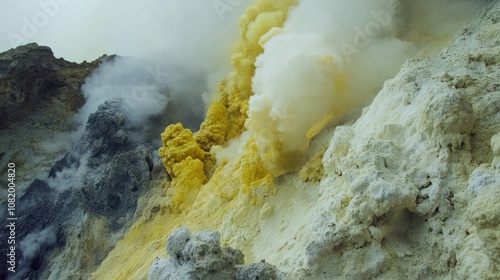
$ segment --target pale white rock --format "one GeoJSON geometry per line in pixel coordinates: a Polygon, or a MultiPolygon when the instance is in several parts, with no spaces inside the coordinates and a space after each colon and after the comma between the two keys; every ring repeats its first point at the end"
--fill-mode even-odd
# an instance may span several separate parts
{"type": "Polygon", "coordinates": [[[286,266],[279,266],[283,279],[374,279],[496,279],[500,278],[500,175],[500,22],[500,3],[494,2],[474,20],[458,33],[455,42],[435,57],[408,60],[395,77],[387,82],[372,103],[352,125],[337,127],[323,159],[326,175],[320,184],[319,198],[312,211],[312,219],[299,243],[305,245],[305,252],[298,249],[282,253],[287,257],[286,266]]]}

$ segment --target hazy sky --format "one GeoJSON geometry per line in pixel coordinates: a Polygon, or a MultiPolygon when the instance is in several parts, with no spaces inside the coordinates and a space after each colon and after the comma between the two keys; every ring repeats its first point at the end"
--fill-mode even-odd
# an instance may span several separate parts
{"type": "MultiPolygon", "coordinates": [[[[178,23],[184,21],[194,21],[199,23],[183,32],[192,32],[205,26],[204,21],[217,21],[225,25],[229,24],[228,19],[236,19],[241,13],[241,7],[245,1],[225,0],[216,1],[208,0],[150,0],[146,1],[114,0],[101,1],[97,0],[26,0],[22,1],[8,0],[0,0],[0,51],[4,51],[16,46],[30,42],[34,42],[51,47],[57,57],[62,57],[73,61],[92,60],[104,54],[135,55],[157,50],[163,50],[173,40],[179,40],[178,34],[170,35],[179,31],[171,29],[183,29],[178,23]],[[223,13],[214,7],[214,2],[221,3],[233,3],[233,7],[227,6],[223,13]]],[[[237,22],[230,23],[237,27],[237,22]]]]}

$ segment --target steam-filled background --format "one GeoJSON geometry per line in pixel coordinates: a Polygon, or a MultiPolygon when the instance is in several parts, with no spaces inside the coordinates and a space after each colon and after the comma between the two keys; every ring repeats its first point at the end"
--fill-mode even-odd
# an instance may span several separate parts
{"type": "MultiPolygon", "coordinates": [[[[13,47],[30,42],[50,46],[57,57],[63,57],[68,60],[77,62],[94,60],[103,54],[134,55],[158,51],[175,51],[175,55],[185,58],[190,57],[191,64],[206,65],[213,63],[222,63],[228,60],[226,53],[229,49],[228,38],[237,36],[238,26],[237,21],[249,0],[233,1],[221,10],[213,1],[199,0],[154,0],[143,2],[131,1],[61,0],[17,1],[1,0],[0,51],[4,51],[13,47]]],[[[219,1],[225,3],[229,1],[219,1]]]]}

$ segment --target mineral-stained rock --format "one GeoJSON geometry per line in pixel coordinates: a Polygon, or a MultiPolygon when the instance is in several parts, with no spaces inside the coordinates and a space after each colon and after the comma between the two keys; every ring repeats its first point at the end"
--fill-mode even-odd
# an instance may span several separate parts
{"type": "MultiPolygon", "coordinates": [[[[16,258],[18,262],[17,275],[21,277],[27,277],[30,279],[38,279],[41,271],[47,268],[46,261],[49,253],[54,249],[63,245],[65,241],[64,227],[71,223],[71,217],[76,216],[78,204],[79,195],[70,191],[59,192],[48,186],[46,182],[39,180],[35,180],[28,188],[25,194],[17,200],[16,223],[16,232],[17,256],[16,258]]],[[[6,263],[7,246],[0,246],[0,261],[6,263]]],[[[1,239],[7,240],[8,235],[8,231],[2,231],[0,234],[1,239]]],[[[7,279],[7,271],[3,269],[0,273],[0,279],[7,279]]],[[[0,205],[3,210],[7,208],[6,202],[0,205]]],[[[6,220],[5,213],[1,213],[0,218],[6,220]]]]}
{"type": "Polygon", "coordinates": [[[132,130],[129,119],[126,116],[123,107],[123,102],[119,98],[105,102],[99,106],[96,112],[90,114],[82,136],[66,155],[53,166],[49,173],[49,177],[55,178],[58,172],[68,168],[80,166],[82,159],[85,159],[85,163],[92,167],[96,167],[102,164],[109,163],[114,156],[119,153],[128,151],[134,148],[133,144],[129,140],[132,130]]]}
{"type": "Polygon", "coordinates": [[[246,265],[239,266],[238,269],[236,279],[239,280],[270,280],[277,279],[276,267],[262,260],[262,261],[257,263],[246,265]]]}

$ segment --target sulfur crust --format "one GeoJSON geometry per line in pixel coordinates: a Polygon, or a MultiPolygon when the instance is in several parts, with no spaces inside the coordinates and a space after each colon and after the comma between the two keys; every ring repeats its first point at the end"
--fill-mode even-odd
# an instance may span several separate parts
{"type": "Polygon", "coordinates": [[[183,164],[183,161],[189,157],[202,161],[205,157],[205,153],[194,140],[193,133],[188,129],[183,128],[182,124],[175,124],[166,128],[165,132],[161,135],[163,146],[159,151],[159,154],[163,162],[166,169],[171,176],[176,177],[180,177],[183,170],[182,168],[175,168],[176,165],[183,164]],[[176,169],[176,173],[174,169],[176,169]]]}

